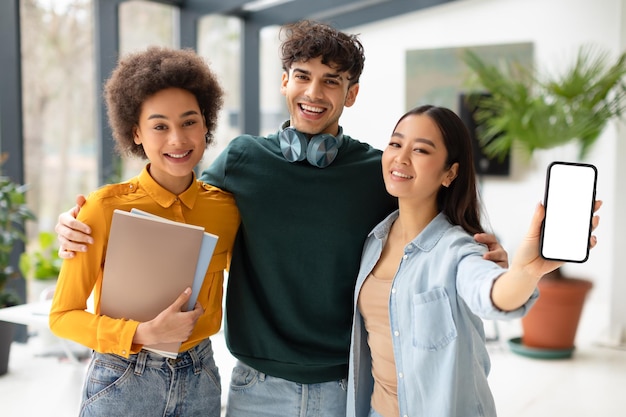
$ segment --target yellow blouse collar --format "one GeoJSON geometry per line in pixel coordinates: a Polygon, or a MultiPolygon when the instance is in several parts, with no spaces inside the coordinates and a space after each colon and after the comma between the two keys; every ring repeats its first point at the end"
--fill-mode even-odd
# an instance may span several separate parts
{"type": "Polygon", "coordinates": [[[176,195],[167,190],[157,183],[150,175],[148,171],[149,163],[142,170],[138,177],[139,186],[144,189],[146,193],[160,205],[165,208],[169,207],[179,199],[186,207],[192,209],[198,196],[199,191],[196,179],[196,174],[192,170],[193,179],[191,184],[183,193],[176,195]]]}

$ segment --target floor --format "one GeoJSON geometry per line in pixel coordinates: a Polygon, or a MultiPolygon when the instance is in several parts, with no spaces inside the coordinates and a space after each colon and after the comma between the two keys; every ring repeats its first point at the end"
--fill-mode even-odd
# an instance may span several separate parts
{"type": "Polygon", "coordinates": [[[577,334],[575,351],[571,359],[548,360],[527,358],[511,352],[506,341],[512,337],[518,337],[521,333],[519,321],[498,324],[503,335],[501,343],[490,344],[490,354],[492,361],[492,368],[489,380],[496,403],[499,416],[504,417],[587,417],[591,416],[622,417],[626,416],[626,397],[624,389],[626,385],[626,346],[609,346],[604,342],[608,325],[609,306],[586,303],[577,334]]]}
{"type": "MultiPolygon", "coordinates": [[[[606,347],[600,343],[605,326],[603,318],[608,316],[608,307],[586,303],[577,338],[577,346],[573,359],[550,360],[534,359],[520,356],[510,351],[506,342],[509,338],[519,336],[519,322],[499,323],[497,329],[501,340],[488,343],[493,366],[490,381],[500,417],[546,417],[551,416],[586,417],[596,415],[611,417],[626,416],[626,347],[606,347]]],[[[44,415],[52,417],[73,417],[77,415],[78,400],[86,362],[73,363],[66,358],[50,334],[43,333],[30,338],[27,344],[13,343],[8,373],[0,378],[0,396],[2,403],[2,416],[29,417],[44,415]]],[[[220,335],[213,340],[217,360],[221,370],[223,383],[227,384],[234,361],[225,348],[223,339],[220,335]]],[[[487,334],[496,335],[496,329],[490,321],[486,326],[487,334]]],[[[85,352],[76,344],[73,349],[78,355],[85,352]]]]}

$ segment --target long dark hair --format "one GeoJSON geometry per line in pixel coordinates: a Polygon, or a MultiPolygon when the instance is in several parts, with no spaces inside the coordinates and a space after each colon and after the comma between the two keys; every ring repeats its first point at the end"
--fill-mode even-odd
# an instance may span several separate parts
{"type": "Polygon", "coordinates": [[[464,123],[454,112],[447,108],[428,105],[423,105],[410,110],[399,119],[394,131],[400,121],[411,115],[425,115],[431,118],[441,131],[447,152],[446,168],[450,168],[455,163],[459,163],[457,176],[449,187],[440,186],[437,196],[437,209],[444,213],[452,224],[459,225],[470,234],[480,233],[484,232],[480,219],[480,207],[476,185],[476,176],[473,161],[473,154],[470,134],[464,123]]]}

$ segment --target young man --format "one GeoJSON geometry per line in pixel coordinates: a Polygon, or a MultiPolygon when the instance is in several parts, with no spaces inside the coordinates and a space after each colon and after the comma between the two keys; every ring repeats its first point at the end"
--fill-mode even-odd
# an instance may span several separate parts
{"type": "MultiPolygon", "coordinates": [[[[232,193],[240,210],[241,224],[234,246],[226,298],[226,335],[229,349],[239,361],[233,371],[227,408],[227,417],[345,416],[347,367],[352,313],[352,296],[364,241],[370,230],[396,207],[396,201],[386,193],[381,174],[381,152],[344,134],[338,122],[343,109],[354,105],[359,89],[359,80],[364,64],[363,48],[358,38],[317,22],[303,21],[281,29],[283,70],[281,92],[285,96],[290,116],[277,133],[264,137],[245,135],[235,138],[227,148],[201,176],[202,180],[232,193]]],[[[69,212],[60,216],[58,228],[62,250],[86,250],[84,236],[70,229],[87,230],[75,222],[69,212]]],[[[490,246],[489,259],[506,261],[506,253],[489,234],[478,238],[490,246]]]]}

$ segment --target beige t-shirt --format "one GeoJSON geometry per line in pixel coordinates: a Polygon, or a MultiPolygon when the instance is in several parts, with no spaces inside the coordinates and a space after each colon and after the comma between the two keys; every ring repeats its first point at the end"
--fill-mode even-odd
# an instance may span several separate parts
{"type": "Polygon", "coordinates": [[[385,417],[395,417],[399,415],[399,409],[397,395],[397,381],[389,317],[389,300],[392,281],[380,279],[370,274],[362,285],[357,304],[360,312],[364,319],[365,327],[368,333],[368,344],[370,348],[372,359],[372,373],[374,380],[374,385],[371,403],[372,408],[385,417]]]}

